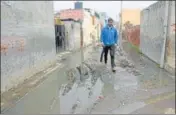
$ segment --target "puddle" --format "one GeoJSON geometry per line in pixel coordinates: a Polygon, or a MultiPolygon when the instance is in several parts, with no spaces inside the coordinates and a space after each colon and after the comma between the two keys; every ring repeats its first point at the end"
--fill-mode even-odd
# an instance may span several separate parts
{"type": "Polygon", "coordinates": [[[78,113],[82,113],[89,112],[88,109],[89,108],[91,108],[101,94],[102,90],[104,84],[101,81],[99,77],[94,85],[91,82],[91,77],[90,77],[83,83],[74,83],[74,84],[69,92],[64,95],[62,95],[63,91],[64,91],[65,87],[62,87],[60,91],[59,97],[60,101],[60,114],[65,114],[78,113]]]}
{"type": "MultiPolygon", "coordinates": [[[[89,74],[84,74],[84,76],[80,76],[80,80],[79,81],[77,77],[77,82],[74,82],[68,92],[64,95],[62,95],[62,91],[63,92],[66,85],[61,88],[59,97],[60,103],[60,114],[74,114],[87,113],[91,113],[91,109],[93,106],[97,101],[102,94],[104,98],[105,96],[113,93],[123,102],[124,103],[122,104],[127,106],[129,102],[130,103],[135,103],[136,100],[140,100],[139,96],[144,96],[142,97],[156,95],[152,93],[152,90],[148,91],[149,87],[157,88],[158,87],[160,88],[169,84],[169,83],[173,84],[172,80],[170,79],[166,73],[161,71],[157,72],[152,76],[144,73],[150,70],[143,71],[139,69],[139,71],[137,71],[135,67],[129,62],[123,63],[117,67],[117,71],[116,74],[113,74],[103,66],[96,66],[97,60],[89,60],[90,62],[92,61],[92,65],[88,64],[84,67],[88,68],[84,69],[84,73],[86,73],[89,69],[89,74]],[[140,72],[145,72],[141,74],[140,73],[140,72]]],[[[135,107],[142,106],[139,104],[135,104],[133,105],[129,105],[130,107],[124,107],[124,109],[128,109],[132,106],[136,109],[135,107]]],[[[113,111],[116,113],[122,113],[127,110],[120,110],[118,111],[113,111]]],[[[154,91],[157,93],[161,92],[161,93],[165,92],[161,90],[162,91],[154,91]]],[[[115,103],[118,104],[120,103],[115,103]]]]}
{"type": "MultiPolygon", "coordinates": [[[[107,87],[107,84],[113,84],[111,83],[107,83],[103,81],[102,82],[102,78],[106,78],[108,79],[103,79],[106,81],[115,81],[111,78],[109,78],[108,77],[110,73],[106,71],[104,71],[106,68],[100,64],[95,64],[98,63],[97,60],[94,60],[92,59],[87,61],[83,64],[82,68],[78,66],[79,67],[76,67],[75,71],[72,71],[73,74],[72,75],[73,79],[76,78],[73,84],[69,82],[70,83],[63,84],[59,91],[59,94],[60,114],[75,114],[86,113],[90,113],[93,106],[99,102],[98,100],[99,100],[103,93],[103,97],[107,94],[112,93],[114,89],[114,87],[107,87]],[[78,75],[78,73],[81,74],[81,73],[84,75],[78,75]],[[69,87],[68,89],[68,85],[70,85],[69,87]],[[82,69],[82,73],[81,71],[82,69]]],[[[67,71],[71,72],[70,70],[67,71]]]]}

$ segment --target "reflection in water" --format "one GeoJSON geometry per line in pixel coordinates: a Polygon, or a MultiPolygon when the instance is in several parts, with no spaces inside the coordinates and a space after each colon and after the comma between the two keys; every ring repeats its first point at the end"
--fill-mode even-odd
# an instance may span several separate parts
{"type": "MultiPolygon", "coordinates": [[[[81,61],[80,56],[74,56],[75,57],[70,57],[69,61],[65,62],[69,65],[67,69],[66,75],[65,77],[69,80],[68,81],[66,84],[62,84],[62,85],[59,92],[59,100],[60,110],[60,114],[82,113],[88,113],[90,110],[87,108],[91,108],[101,94],[104,83],[101,82],[99,72],[96,71],[97,67],[95,67],[96,63],[98,63],[97,60],[89,59],[87,59],[84,63],[82,68],[79,67],[81,66],[77,66],[81,64],[80,59],[81,61]],[[79,59],[79,63],[77,63],[77,62],[79,59]],[[82,73],[84,75],[79,75],[82,73]],[[76,67],[75,68],[75,63],[76,63],[76,67]]],[[[88,52],[83,55],[90,55],[89,52],[88,52]]],[[[79,55],[81,54],[77,54],[75,55],[79,55]]],[[[93,55],[93,53],[90,54],[93,55]]],[[[84,56],[87,57],[89,56],[84,56]]]]}
{"type": "Polygon", "coordinates": [[[80,83],[74,83],[74,84],[71,89],[67,94],[63,95],[62,94],[65,88],[64,86],[61,88],[59,97],[60,99],[60,113],[63,114],[77,113],[88,112],[87,108],[91,108],[91,107],[101,94],[102,88],[103,88],[103,84],[100,80],[99,77],[97,80],[94,86],[93,84],[92,86],[91,81],[91,77],[84,82],[80,83]]]}

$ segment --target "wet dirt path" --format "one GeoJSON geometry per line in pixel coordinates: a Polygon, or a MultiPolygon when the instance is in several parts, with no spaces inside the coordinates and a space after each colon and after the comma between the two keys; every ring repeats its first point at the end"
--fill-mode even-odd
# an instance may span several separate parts
{"type": "Polygon", "coordinates": [[[85,61],[82,68],[80,66],[81,61],[80,56],[80,52],[74,54],[62,60],[63,67],[51,73],[45,81],[19,101],[14,107],[4,112],[10,114],[14,113],[23,114],[55,114],[84,113],[93,114],[97,113],[101,114],[109,113],[113,114],[122,113],[129,113],[136,112],[140,113],[142,111],[136,111],[142,108],[149,104],[173,97],[175,89],[174,87],[175,85],[174,81],[168,76],[156,76],[159,74],[154,74],[150,71],[150,75],[146,74],[144,70],[140,69],[141,67],[134,64],[133,59],[132,61],[126,58],[131,56],[127,55],[124,55],[123,51],[117,50],[116,56],[116,60],[117,70],[115,74],[110,71],[110,65],[106,66],[99,62],[99,55],[101,51],[101,48],[90,48],[84,51],[85,61]],[[156,99],[156,97],[160,97],[160,100],[156,99]],[[160,96],[164,94],[164,97],[160,96]],[[170,97],[167,96],[170,95],[170,97]]]}
{"type": "Polygon", "coordinates": [[[114,83],[115,81],[113,92],[115,93],[109,94],[107,95],[102,102],[95,106],[93,111],[90,113],[95,114],[125,114],[136,113],[140,114],[144,113],[165,113],[169,112],[173,114],[175,111],[175,79],[172,78],[174,77],[162,69],[159,69],[157,65],[148,59],[138,53],[131,47],[127,43],[122,45],[125,52],[125,56],[117,56],[118,60],[119,60],[120,64],[117,64],[119,68],[117,69],[121,71],[116,73],[114,83]],[[162,102],[162,105],[158,105],[161,104],[162,102]]]}

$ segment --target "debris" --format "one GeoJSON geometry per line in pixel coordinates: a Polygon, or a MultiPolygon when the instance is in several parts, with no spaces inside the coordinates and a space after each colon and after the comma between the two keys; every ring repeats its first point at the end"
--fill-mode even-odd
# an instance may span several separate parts
{"type": "Polygon", "coordinates": [[[101,99],[104,99],[104,96],[100,96],[97,98],[101,99]]]}
{"type": "Polygon", "coordinates": [[[175,114],[175,109],[171,108],[168,108],[165,110],[165,114],[175,114]]]}

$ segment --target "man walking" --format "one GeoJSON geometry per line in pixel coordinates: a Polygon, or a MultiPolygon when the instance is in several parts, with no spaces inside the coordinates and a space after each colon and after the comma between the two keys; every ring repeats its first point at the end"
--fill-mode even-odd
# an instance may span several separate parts
{"type": "Polygon", "coordinates": [[[104,61],[106,65],[107,63],[108,56],[108,52],[110,49],[111,63],[112,70],[114,73],[115,69],[115,59],[114,61],[115,57],[115,50],[118,39],[118,35],[117,31],[113,26],[113,20],[114,19],[110,18],[109,17],[107,26],[102,29],[101,36],[101,42],[103,47],[104,55],[104,61]]]}

